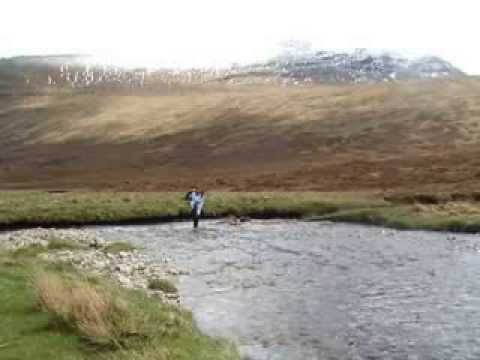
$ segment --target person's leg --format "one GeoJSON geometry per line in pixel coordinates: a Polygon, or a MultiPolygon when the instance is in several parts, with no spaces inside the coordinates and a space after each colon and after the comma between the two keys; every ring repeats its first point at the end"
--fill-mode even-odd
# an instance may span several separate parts
{"type": "Polygon", "coordinates": [[[196,211],[196,225],[195,227],[199,226],[198,225],[199,220],[203,214],[202,215],[203,207],[203,203],[199,203],[197,206],[196,211]]]}
{"type": "Polygon", "coordinates": [[[204,207],[200,204],[198,205],[196,211],[197,209],[197,217],[200,217],[202,214],[202,207],[204,207]]]}
{"type": "Polygon", "coordinates": [[[197,205],[195,205],[192,210],[192,215],[194,228],[197,228],[198,226],[198,212],[197,205]]]}

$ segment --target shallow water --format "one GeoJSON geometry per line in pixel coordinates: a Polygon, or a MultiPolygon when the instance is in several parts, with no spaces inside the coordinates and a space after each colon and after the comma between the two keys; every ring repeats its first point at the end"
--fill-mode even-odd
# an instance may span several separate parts
{"type": "Polygon", "coordinates": [[[193,231],[189,222],[142,226],[98,227],[106,238],[131,241],[160,261],[168,254],[175,265],[192,273],[177,278],[184,305],[192,309],[201,328],[208,333],[236,339],[242,352],[250,359],[288,360],[345,359],[480,359],[480,236],[414,231],[397,231],[369,226],[281,220],[277,221],[252,221],[235,227],[224,221],[204,221],[198,231],[193,231]]]}

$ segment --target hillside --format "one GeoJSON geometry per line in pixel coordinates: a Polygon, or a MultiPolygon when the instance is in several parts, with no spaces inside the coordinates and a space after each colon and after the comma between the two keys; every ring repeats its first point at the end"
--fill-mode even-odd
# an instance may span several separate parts
{"type": "Polygon", "coordinates": [[[387,83],[367,85],[292,87],[264,86],[204,86],[170,89],[168,94],[151,92],[109,93],[96,92],[55,94],[40,96],[0,96],[0,186],[4,189],[28,188],[67,189],[182,190],[194,183],[209,189],[252,190],[300,190],[419,189],[464,190],[476,188],[480,181],[480,80],[472,78],[387,83]]]}

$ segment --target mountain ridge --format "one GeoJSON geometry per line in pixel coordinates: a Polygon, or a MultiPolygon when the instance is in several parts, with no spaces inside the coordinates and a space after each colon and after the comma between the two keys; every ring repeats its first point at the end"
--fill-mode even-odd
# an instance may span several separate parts
{"type": "Polygon", "coordinates": [[[19,56],[8,58],[0,58],[0,91],[4,93],[10,91],[34,91],[38,92],[59,88],[131,88],[155,87],[159,85],[185,85],[224,84],[230,85],[249,84],[265,84],[301,86],[307,86],[311,84],[349,84],[390,82],[406,80],[465,77],[465,73],[450,63],[437,56],[427,56],[410,58],[390,52],[375,52],[364,49],[357,49],[352,52],[318,51],[286,51],[266,61],[243,65],[234,64],[223,68],[197,68],[185,69],[136,67],[130,68],[99,63],[93,56],[82,54],[64,54],[19,56]]]}
{"type": "Polygon", "coordinates": [[[426,56],[411,58],[384,51],[376,54],[366,49],[357,49],[352,52],[319,51],[303,53],[291,52],[285,52],[265,63],[261,63],[244,67],[245,71],[264,73],[280,76],[285,82],[344,83],[367,83],[387,81],[466,76],[463,72],[445,60],[437,56],[426,56]]]}

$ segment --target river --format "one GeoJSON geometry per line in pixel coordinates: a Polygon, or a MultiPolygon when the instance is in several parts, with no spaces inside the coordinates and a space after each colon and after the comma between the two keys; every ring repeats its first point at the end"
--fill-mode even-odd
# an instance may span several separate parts
{"type": "Polygon", "coordinates": [[[283,220],[253,221],[234,226],[223,220],[203,221],[196,232],[188,222],[167,223],[162,225],[97,227],[102,236],[108,239],[131,241],[154,259],[163,260],[166,253],[178,267],[189,271],[188,275],[178,276],[177,281],[183,304],[192,310],[201,329],[210,334],[235,339],[245,357],[252,360],[397,359],[413,360],[438,359],[480,359],[480,236],[472,235],[416,231],[398,231],[376,227],[336,223],[283,220]]]}

